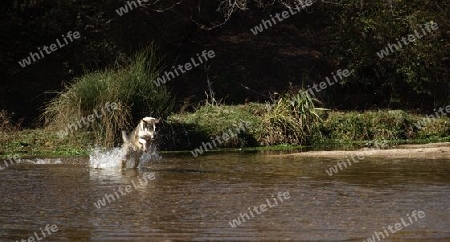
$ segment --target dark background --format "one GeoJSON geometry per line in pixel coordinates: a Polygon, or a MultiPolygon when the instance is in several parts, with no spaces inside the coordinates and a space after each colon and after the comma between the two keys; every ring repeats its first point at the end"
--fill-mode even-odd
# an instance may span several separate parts
{"type": "Polygon", "coordinates": [[[134,53],[153,43],[158,47],[158,53],[168,70],[173,64],[186,64],[196,53],[213,49],[217,57],[207,62],[208,71],[203,67],[198,67],[168,83],[179,109],[186,101],[194,105],[205,98],[207,72],[217,97],[227,104],[236,104],[252,101],[265,102],[275,92],[281,93],[322,81],[336,69],[355,69],[355,75],[339,85],[335,85],[320,93],[319,97],[327,108],[346,110],[358,110],[384,108],[400,108],[431,113],[434,107],[447,104],[450,96],[449,71],[449,28],[448,23],[450,8],[448,1],[411,1],[407,3],[394,1],[360,4],[365,1],[344,1],[340,4],[318,1],[312,6],[255,36],[249,30],[271,14],[280,13],[286,9],[280,2],[265,5],[255,1],[247,1],[246,10],[230,10],[233,15],[221,26],[228,11],[216,11],[221,1],[188,0],[179,2],[170,0],[160,5],[147,5],[133,10],[121,17],[114,11],[126,3],[118,0],[87,1],[83,0],[58,1],[54,0],[3,0],[0,5],[0,110],[5,109],[13,112],[15,120],[24,119],[24,125],[32,127],[42,125],[37,119],[44,105],[75,78],[87,72],[126,64],[134,53]],[[417,46],[406,47],[401,51],[381,61],[375,53],[398,37],[406,36],[418,25],[431,20],[439,23],[439,31],[418,41],[417,46]],[[24,68],[17,63],[44,45],[49,46],[69,31],[80,31],[81,38],[24,68]]]}

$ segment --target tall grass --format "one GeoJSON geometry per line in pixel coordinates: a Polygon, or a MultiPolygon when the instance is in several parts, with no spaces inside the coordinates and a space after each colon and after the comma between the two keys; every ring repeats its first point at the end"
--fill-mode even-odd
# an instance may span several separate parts
{"type": "Polygon", "coordinates": [[[315,105],[321,103],[316,99],[311,97],[307,91],[301,90],[294,94],[287,94],[276,100],[274,104],[267,104],[267,111],[263,117],[262,124],[260,128],[260,135],[259,139],[263,145],[288,144],[310,144],[315,134],[320,134],[319,130],[322,120],[319,115],[322,108],[316,108],[315,105]]]}
{"type": "Polygon", "coordinates": [[[48,127],[55,130],[66,128],[68,124],[74,123],[82,117],[87,117],[97,110],[105,109],[105,104],[115,102],[119,107],[115,110],[112,109],[100,118],[95,120],[91,125],[80,126],[80,130],[93,132],[95,137],[95,142],[109,148],[114,145],[115,137],[124,129],[129,129],[136,119],[146,116],[160,117],[164,118],[169,115],[172,110],[174,101],[172,101],[169,93],[164,86],[157,87],[153,82],[158,76],[161,70],[160,64],[156,56],[154,48],[150,47],[136,54],[131,62],[128,66],[87,73],[76,80],[62,91],[58,93],[56,97],[47,104],[44,110],[43,117],[48,127]]]}
{"type": "Polygon", "coordinates": [[[367,141],[370,140],[400,140],[414,138],[416,130],[413,124],[415,121],[413,117],[404,111],[400,110],[379,110],[377,111],[367,111],[363,113],[355,112],[332,112],[324,123],[323,128],[323,132],[326,137],[337,142],[367,141]]]}

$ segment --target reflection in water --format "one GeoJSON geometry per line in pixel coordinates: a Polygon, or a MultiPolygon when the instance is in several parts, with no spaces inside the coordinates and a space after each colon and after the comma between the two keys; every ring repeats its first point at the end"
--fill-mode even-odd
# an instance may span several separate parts
{"type": "Polygon", "coordinates": [[[91,240],[110,241],[227,240],[252,240],[335,241],[339,240],[362,241],[372,236],[374,232],[396,223],[414,210],[425,212],[426,216],[413,224],[389,236],[386,241],[450,241],[450,160],[418,160],[396,159],[386,160],[366,159],[330,177],[324,171],[338,160],[334,159],[321,159],[267,156],[260,154],[230,154],[226,155],[206,155],[195,158],[191,156],[167,156],[162,160],[150,162],[140,169],[90,169],[88,159],[78,160],[76,166],[73,159],[62,159],[62,164],[39,165],[23,163],[12,166],[0,172],[0,240],[17,240],[27,238],[47,224],[57,224],[59,231],[44,241],[87,241],[91,240]],[[269,199],[276,199],[279,192],[289,191],[290,198],[281,204],[253,217],[235,228],[228,223],[250,207],[259,206],[269,199]],[[98,209],[94,203],[122,187],[126,187],[152,171],[155,179],[98,209]]]}

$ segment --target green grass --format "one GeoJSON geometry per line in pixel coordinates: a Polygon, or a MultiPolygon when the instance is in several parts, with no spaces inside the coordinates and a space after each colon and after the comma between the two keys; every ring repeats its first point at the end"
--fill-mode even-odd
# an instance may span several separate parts
{"type": "Polygon", "coordinates": [[[312,98],[305,91],[300,91],[294,94],[286,94],[276,99],[271,103],[262,104],[258,103],[250,103],[243,105],[230,106],[222,105],[205,105],[200,107],[193,113],[173,115],[168,119],[169,126],[163,132],[166,136],[161,146],[167,149],[190,149],[198,147],[204,142],[209,142],[211,137],[220,136],[227,130],[243,122],[248,122],[252,127],[242,132],[235,138],[230,140],[220,147],[237,147],[241,148],[246,147],[286,145],[300,145],[311,144],[315,133],[317,134],[322,121],[319,114],[322,110],[314,106],[318,101],[312,98]]]}
{"type": "Polygon", "coordinates": [[[319,128],[323,121],[319,114],[326,109],[316,108],[316,104],[321,104],[318,100],[310,96],[309,93],[303,90],[299,90],[296,94],[288,93],[282,96],[278,99],[274,100],[273,104],[266,105],[266,112],[261,116],[262,122],[258,130],[257,140],[263,145],[277,145],[284,144],[307,145],[312,144],[313,140],[320,136],[319,128]]]}
{"type": "Polygon", "coordinates": [[[342,142],[360,140],[358,141],[371,140],[397,140],[411,138],[414,119],[404,111],[398,110],[379,110],[377,111],[367,111],[363,113],[355,112],[331,112],[325,122],[322,128],[322,133],[329,139],[342,142]]]}
{"type": "Polygon", "coordinates": [[[20,125],[11,123],[12,115],[4,110],[0,110],[0,156],[11,154],[20,154],[34,156],[68,156],[87,155],[95,144],[108,148],[119,145],[122,130],[132,130],[140,118],[147,116],[162,118],[164,122],[160,125],[157,137],[161,150],[191,150],[205,143],[244,122],[249,123],[251,127],[241,131],[239,135],[222,144],[218,149],[257,147],[250,149],[263,150],[271,150],[296,149],[300,147],[326,148],[333,147],[360,146],[369,141],[386,140],[391,144],[442,141],[450,141],[450,117],[435,119],[423,128],[418,128],[415,124],[425,117],[400,110],[377,110],[361,112],[353,111],[349,112],[335,111],[316,107],[321,103],[302,90],[281,95],[266,103],[250,103],[239,105],[204,104],[191,113],[172,114],[174,102],[165,86],[156,86],[153,81],[159,77],[161,69],[153,46],[137,54],[127,66],[87,73],[75,80],[46,105],[42,117],[45,121],[45,128],[33,130],[20,130],[20,125]],[[58,137],[58,132],[66,129],[70,123],[79,128],[63,137],[58,137]],[[81,118],[87,118],[93,115],[96,111],[104,115],[85,124],[77,123],[81,118]],[[107,111],[102,113],[108,103],[115,103],[107,111]]]}
{"type": "MultiPolygon", "coordinates": [[[[324,117],[323,125],[320,129],[322,139],[318,140],[309,146],[285,143],[267,146],[260,144],[264,141],[258,139],[263,134],[261,130],[265,128],[263,120],[267,111],[267,104],[250,103],[245,105],[228,106],[224,105],[199,107],[196,112],[170,115],[159,132],[158,136],[164,137],[160,144],[161,149],[167,151],[161,153],[175,153],[179,151],[185,152],[197,147],[203,142],[207,142],[216,135],[220,135],[234,125],[244,120],[252,123],[252,128],[245,131],[235,139],[215,150],[222,152],[243,151],[286,151],[302,149],[311,150],[346,149],[352,149],[359,148],[369,141],[378,140],[386,140],[390,147],[400,144],[416,144],[438,142],[450,142],[450,118],[437,118],[421,130],[415,128],[414,123],[422,119],[422,115],[411,114],[397,110],[393,111],[384,110],[361,112],[350,112],[328,111],[328,117],[324,117]]],[[[12,129],[8,131],[0,131],[0,158],[5,158],[9,155],[18,154],[22,156],[57,156],[61,157],[80,156],[87,156],[95,143],[95,133],[91,131],[81,131],[61,139],[51,129],[42,129],[26,130],[12,129]]]]}
{"type": "Polygon", "coordinates": [[[450,136],[450,118],[442,118],[438,119],[435,119],[430,123],[423,128],[418,131],[417,134],[417,138],[422,139],[445,139],[445,138],[450,136]]]}
{"type": "Polygon", "coordinates": [[[321,129],[324,138],[323,141],[328,140],[332,142],[337,142],[342,143],[360,141],[385,140],[439,140],[450,136],[450,119],[446,117],[435,119],[429,124],[422,129],[418,129],[415,124],[424,117],[422,116],[408,113],[401,110],[376,110],[378,111],[354,112],[330,112],[321,129]]]}
{"type": "MultiPolygon", "coordinates": [[[[97,118],[88,125],[82,124],[74,133],[82,131],[90,131],[94,133],[95,142],[105,147],[112,147],[119,137],[122,130],[129,130],[135,124],[134,120],[147,116],[160,117],[165,118],[171,113],[174,103],[164,85],[157,87],[153,82],[159,75],[161,69],[154,50],[150,47],[136,55],[128,66],[88,73],[78,78],[57,95],[52,101],[48,103],[43,114],[43,118],[46,122],[47,128],[54,131],[65,130],[69,124],[73,124],[82,118],[86,118],[100,110],[107,110],[101,118],[97,118]],[[116,104],[117,108],[105,108],[109,102],[116,104]]],[[[71,132],[68,136],[74,136],[71,132]]]]}
{"type": "Polygon", "coordinates": [[[220,136],[229,129],[233,129],[242,122],[250,122],[251,128],[239,133],[237,137],[229,140],[221,147],[232,147],[259,146],[255,138],[257,129],[261,124],[261,119],[258,117],[263,113],[265,108],[263,104],[252,103],[248,105],[224,106],[226,105],[212,106],[201,106],[194,113],[182,114],[176,114],[169,117],[167,121],[168,125],[160,131],[165,137],[161,146],[164,149],[183,149],[188,150],[199,146],[203,142],[209,142],[211,137],[220,136]]]}
{"type": "Polygon", "coordinates": [[[73,137],[65,139],[61,139],[55,134],[57,133],[44,129],[26,129],[24,130],[19,130],[8,132],[0,132],[0,158],[6,158],[7,156],[16,154],[22,157],[27,156],[43,156],[47,157],[54,156],[64,157],[79,156],[83,156],[88,155],[93,139],[92,133],[84,132],[79,132],[73,137]]]}

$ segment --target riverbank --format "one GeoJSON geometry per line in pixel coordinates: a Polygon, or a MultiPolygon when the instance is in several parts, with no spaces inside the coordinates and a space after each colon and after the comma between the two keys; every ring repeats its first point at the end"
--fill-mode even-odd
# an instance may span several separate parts
{"type": "MultiPolygon", "coordinates": [[[[18,131],[7,135],[0,133],[0,159],[7,159],[13,156],[25,157],[65,157],[88,156],[93,149],[92,140],[89,133],[85,133],[77,134],[75,141],[66,142],[47,130],[38,129],[18,131]]],[[[279,155],[283,156],[314,157],[331,157],[342,158],[352,155],[356,155],[362,151],[366,142],[356,141],[355,142],[339,143],[340,142],[319,144],[312,146],[304,146],[291,144],[267,146],[254,146],[238,148],[226,148],[222,147],[207,152],[231,152],[235,151],[246,152],[268,152],[273,151],[288,152],[294,152],[302,149],[315,151],[309,151],[298,153],[294,153],[279,155]]],[[[386,141],[389,148],[385,150],[377,150],[373,153],[372,157],[386,157],[409,158],[413,157],[422,158],[441,158],[450,157],[450,138],[444,139],[396,140],[386,141]]],[[[178,153],[184,153],[189,154],[190,150],[186,149],[180,149],[176,150],[160,150],[161,154],[178,153]]]]}
{"type": "MultiPolygon", "coordinates": [[[[303,148],[310,150],[332,150],[357,149],[381,140],[386,141],[391,148],[401,144],[418,144],[442,142],[450,142],[450,117],[439,117],[425,119],[425,115],[417,114],[401,110],[377,110],[360,112],[354,111],[334,111],[322,109],[311,109],[309,116],[319,117],[315,119],[302,119],[305,115],[301,113],[290,113],[296,112],[296,108],[286,108],[279,104],[269,105],[257,103],[250,103],[243,105],[207,105],[201,106],[194,112],[186,112],[170,115],[157,126],[157,141],[160,151],[167,152],[173,152],[180,151],[189,152],[220,136],[222,143],[210,151],[212,152],[232,148],[237,148],[241,150],[273,150],[303,148]],[[223,137],[229,129],[234,129],[242,122],[248,123],[250,128],[243,130],[233,137],[223,137]]],[[[117,147],[121,145],[120,133],[116,134],[115,143],[108,146],[98,142],[97,132],[86,127],[63,137],[58,136],[58,129],[50,127],[31,129],[24,129],[18,126],[10,125],[2,125],[0,129],[0,158],[10,155],[29,156],[54,156],[58,157],[85,156],[96,146],[108,147],[113,146],[117,147]]],[[[429,154],[425,151],[416,151],[416,155],[429,154]]],[[[399,150],[398,155],[407,156],[399,150]]],[[[131,131],[133,127],[124,129],[131,131]]]]}

